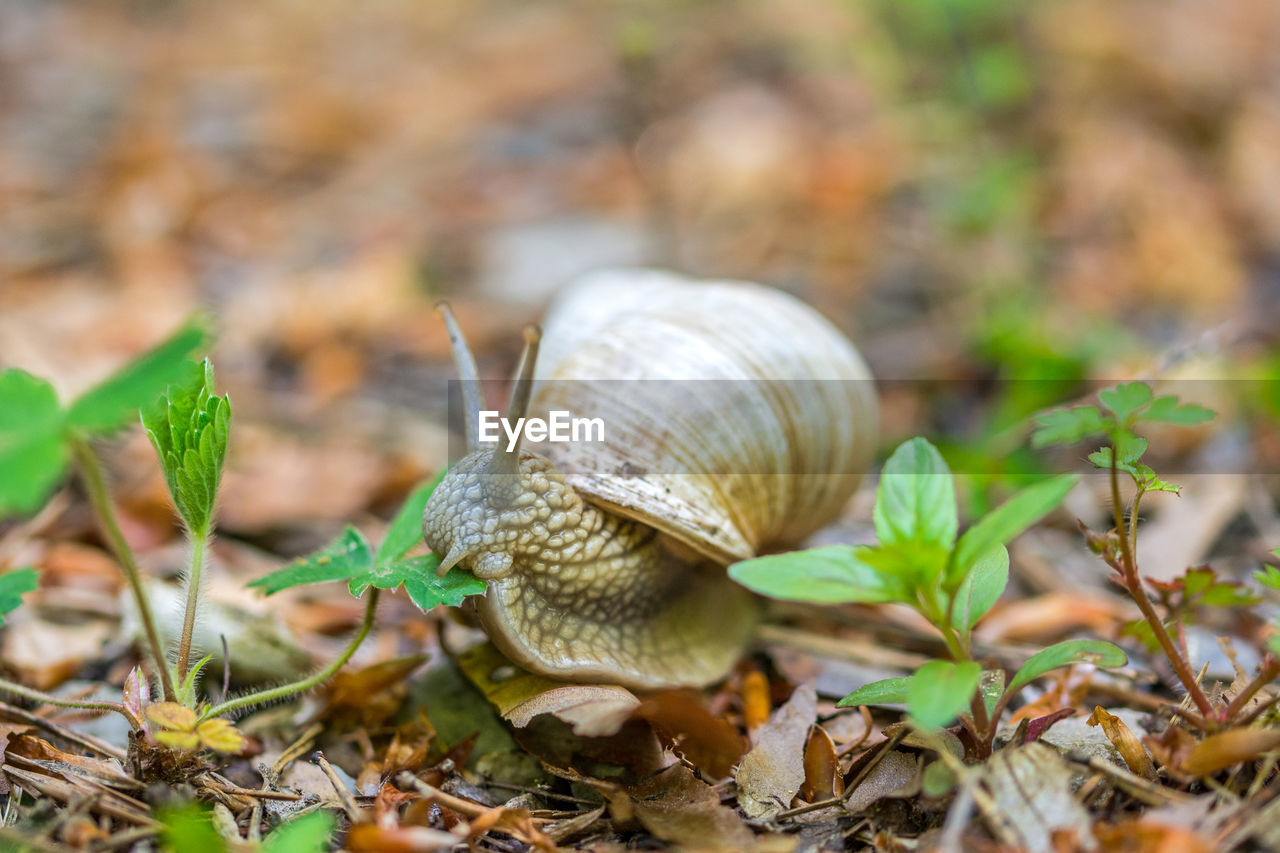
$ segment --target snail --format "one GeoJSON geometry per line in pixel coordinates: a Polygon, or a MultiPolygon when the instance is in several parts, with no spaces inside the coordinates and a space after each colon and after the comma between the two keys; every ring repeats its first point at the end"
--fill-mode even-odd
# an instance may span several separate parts
{"type": "Polygon", "coordinates": [[[484,406],[475,363],[453,315],[441,305],[460,378],[469,452],[448,471],[426,504],[423,526],[426,544],[441,556],[440,573],[459,565],[487,582],[487,591],[473,602],[481,625],[503,654],[526,669],[560,679],[650,688],[705,685],[726,675],[754,630],[759,603],[727,577],[726,564],[796,544],[835,518],[851,495],[874,450],[878,411],[869,371],[852,344],[814,309],[782,291],[743,282],[697,282],[652,270],[596,272],[572,286],[549,308],[542,333],[530,326],[506,419],[562,410],[604,422],[604,441],[481,443],[478,425],[484,406]]]}

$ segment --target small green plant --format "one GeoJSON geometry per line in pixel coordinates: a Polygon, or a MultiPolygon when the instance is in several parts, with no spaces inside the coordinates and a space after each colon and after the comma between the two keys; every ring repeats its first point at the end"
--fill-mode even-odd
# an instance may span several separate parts
{"type": "MultiPolygon", "coordinates": [[[[141,776],[177,777],[191,762],[181,757],[201,752],[238,753],[246,740],[223,715],[301,693],[326,681],[350,659],[372,629],[379,591],[404,585],[411,599],[425,610],[440,603],[459,604],[464,596],[483,591],[484,584],[460,569],[437,578],[438,559],[432,555],[404,557],[419,540],[422,510],[438,480],[412,492],[376,553],[358,530],[349,527],[333,544],[253,583],[269,594],[297,584],[344,578],[357,598],[370,589],[361,626],[344,651],[324,668],[296,681],[210,704],[202,700],[197,684],[210,655],[192,663],[192,639],[198,612],[202,570],[214,529],[214,509],[230,436],[231,408],[229,397],[216,395],[210,361],[192,362],[190,357],[209,343],[204,323],[196,320],[64,408],[48,383],[18,369],[0,373],[0,517],[37,510],[74,458],[106,541],[124,571],[149,645],[160,700],[152,702],[152,690],[141,668],[135,668],[126,679],[120,702],[66,700],[1,679],[0,690],[46,704],[122,714],[136,730],[146,734],[133,761],[141,776]],[[173,501],[190,545],[183,624],[172,662],[160,640],[137,562],[120,529],[101,463],[89,444],[93,438],[114,433],[139,416],[159,459],[173,501]]],[[[36,571],[23,568],[0,575],[0,620],[21,604],[21,596],[37,587],[36,571]]]]}
{"type": "Polygon", "coordinates": [[[1000,597],[1008,581],[1009,559],[1005,544],[1056,507],[1078,480],[1073,474],[1046,479],[1018,492],[960,534],[953,476],[939,453],[928,441],[918,437],[901,445],[886,462],[877,492],[873,517],[880,544],[872,546],[831,546],[744,561],[729,567],[732,578],[757,592],[776,598],[826,604],[899,602],[915,608],[935,627],[945,644],[949,658],[926,662],[914,675],[870,683],[844,698],[840,705],[905,703],[911,718],[923,729],[936,729],[959,717],[970,751],[979,758],[990,753],[1001,711],[1022,686],[1052,670],[1083,660],[1114,667],[1126,663],[1125,653],[1111,643],[1093,640],[1068,641],[1051,647],[1030,658],[1006,685],[1003,670],[985,670],[973,656],[972,629],[1000,597]]]}
{"type": "MultiPolygon", "coordinates": [[[[1141,576],[1137,558],[1138,512],[1144,495],[1158,491],[1180,494],[1180,486],[1163,480],[1142,460],[1150,443],[1134,430],[1146,422],[1190,426],[1210,421],[1215,414],[1205,407],[1180,401],[1174,395],[1155,396],[1148,383],[1129,382],[1098,392],[1099,406],[1085,405],[1040,413],[1031,441],[1033,446],[1070,445],[1102,437],[1107,443],[1087,456],[1091,464],[1109,473],[1113,527],[1104,533],[1081,526],[1089,546],[1114,572],[1113,577],[1140,608],[1143,620],[1128,631],[1163,652],[1196,709],[1177,712],[1202,731],[1211,732],[1241,721],[1242,713],[1257,692],[1280,673],[1275,644],[1266,656],[1256,677],[1228,701],[1211,701],[1189,661],[1182,630],[1197,608],[1205,605],[1246,606],[1257,600],[1235,584],[1219,580],[1208,567],[1193,568],[1172,582],[1154,582],[1141,576]],[[1131,482],[1134,495],[1126,510],[1121,488],[1121,475],[1131,482]]],[[[1260,573],[1262,583],[1267,586],[1266,573],[1260,573]]]]}

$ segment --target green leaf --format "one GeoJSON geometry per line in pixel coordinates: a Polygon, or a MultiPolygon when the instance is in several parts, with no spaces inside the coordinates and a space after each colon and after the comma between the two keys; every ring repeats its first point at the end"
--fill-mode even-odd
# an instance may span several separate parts
{"type": "Polygon", "coordinates": [[[1031,437],[1031,445],[1035,448],[1041,448],[1052,445],[1070,445],[1075,444],[1090,436],[1105,433],[1106,424],[1098,408],[1093,406],[1078,406],[1070,409],[1059,409],[1038,413],[1034,419],[1037,426],[1031,437]]]}
{"type": "Polygon", "coordinates": [[[21,605],[24,594],[35,590],[38,586],[38,572],[33,568],[21,568],[0,575],[0,625],[4,624],[3,617],[21,605]]]}
{"type": "Polygon", "coordinates": [[[439,472],[436,477],[415,489],[408,497],[390,524],[386,536],[378,548],[375,557],[375,564],[389,563],[400,558],[423,538],[423,514],[428,500],[445,475],[447,468],[439,472]]]}
{"type": "Polygon", "coordinates": [[[952,623],[954,627],[966,631],[971,628],[986,614],[999,598],[1007,585],[1009,574],[1009,557],[1007,549],[1000,545],[978,559],[971,568],[955,594],[955,604],[952,610],[952,623]]]}
{"type": "Polygon", "coordinates": [[[1217,414],[1212,410],[1196,404],[1179,404],[1178,398],[1173,396],[1164,396],[1154,399],[1143,415],[1143,420],[1164,422],[1182,425],[1192,425],[1205,422],[1214,418],[1217,414]]]}
{"type": "Polygon", "coordinates": [[[1089,662],[1106,667],[1118,667],[1127,664],[1127,656],[1119,647],[1110,642],[1099,640],[1073,640],[1062,642],[1049,647],[1031,657],[1017,672],[1007,688],[1011,693],[1019,690],[1029,682],[1054,669],[1080,662],[1089,662]]]}
{"type": "Polygon", "coordinates": [[[876,529],[882,545],[910,542],[934,544],[949,550],[954,543],[958,525],[958,518],[954,487],[950,470],[936,448],[923,438],[914,438],[902,444],[886,462],[879,485],[873,515],[876,529]]]}
{"type": "Polygon", "coordinates": [[[989,718],[993,716],[997,705],[1005,690],[1005,683],[1006,679],[1005,672],[1001,669],[983,671],[979,683],[979,689],[983,698],[983,702],[989,718]]]}
{"type": "Polygon", "coordinates": [[[861,705],[882,705],[903,704],[907,702],[908,694],[908,686],[911,680],[909,676],[885,679],[866,684],[846,696],[837,703],[837,707],[851,707],[861,705]]]}
{"type": "Polygon", "coordinates": [[[958,781],[948,766],[941,760],[935,760],[926,767],[921,777],[921,792],[925,797],[936,798],[944,796],[954,789],[958,781]]]}
{"type": "Polygon", "coordinates": [[[940,728],[955,719],[958,714],[970,706],[982,674],[981,665],[972,661],[956,662],[936,660],[924,663],[910,679],[907,692],[908,712],[921,726],[932,729],[940,728]]]}
{"type": "Polygon", "coordinates": [[[182,682],[176,689],[176,698],[179,703],[189,706],[194,706],[196,697],[195,690],[200,673],[212,658],[212,654],[208,654],[190,668],[182,682]]]}
{"type": "Polygon", "coordinates": [[[880,583],[894,590],[894,600],[915,603],[917,599],[916,591],[922,588],[931,590],[947,567],[948,551],[934,543],[902,542],[889,545],[872,547],[858,546],[855,550],[859,559],[880,575],[880,583]]]}
{"type": "Polygon", "coordinates": [[[21,370],[11,369],[0,374],[0,519],[11,514],[32,512],[41,505],[54,485],[63,477],[68,460],[68,451],[62,435],[63,417],[54,389],[48,383],[21,370]]]}
{"type": "Polygon", "coordinates": [[[1000,545],[1006,544],[1057,506],[1077,482],[1077,476],[1068,474],[1046,479],[1016,493],[977,522],[961,537],[954,550],[948,572],[948,583],[957,587],[978,559],[1000,545]]]}
{"type": "Polygon", "coordinates": [[[142,422],[160,460],[175,505],[188,528],[199,540],[207,537],[212,521],[213,508],[226,454],[231,412],[229,398],[213,395],[214,379],[211,363],[206,358],[202,363],[188,362],[181,381],[169,386],[164,396],[142,412],[142,422]]]}
{"type": "Polygon", "coordinates": [[[1254,579],[1261,585],[1273,590],[1280,591],[1280,569],[1273,565],[1266,565],[1263,570],[1255,571],[1253,575],[1254,579]]]}
{"type": "Polygon", "coordinates": [[[292,587],[305,584],[348,579],[357,574],[371,571],[373,564],[372,552],[364,536],[356,528],[348,526],[339,537],[315,553],[299,559],[287,566],[251,582],[248,586],[262,589],[267,596],[292,587]]]}
{"type": "Polygon", "coordinates": [[[760,557],[732,564],[728,570],[730,578],[755,592],[772,598],[822,604],[832,604],[856,602],[873,603],[903,600],[910,597],[909,588],[899,580],[880,571],[862,560],[860,552],[865,553],[868,549],[837,545],[760,557]]]}
{"type": "Polygon", "coordinates": [[[162,809],[158,816],[163,825],[160,833],[161,847],[167,853],[187,853],[191,851],[201,851],[201,853],[225,853],[227,845],[214,828],[210,811],[196,804],[190,804],[175,808],[162,809]]]}
{"type": "Polygon", "coordinates": [[[486,587],[484,582],[468,572],[458,568],[451,569],[444,577],[437,577],[436,571],[441,559],[434,553],[395,562],[352,577],[348,584],[351,595],[360,596],[370,585],[380,589],[394,589],[403,584],[411,600],[421,609],[426,611],[440,604],[459,606],[467,596],[483,593],[486,587]]]}
{"type": "Polygon", "coordinates": [[[1127,424],[1131,417],[1135,414],[1152,399],[1152,391],[1149,385],[1143,382],[1120,383],[1113,388],[1100,391],[1098,397],[1103,406],[1112,412],[1117,422],[1121,424],[1127,424]]]}
{"type": "Polygon", "coordinates": [[[268,835],[262,845],[263,853],[321,853],[330,849],[329,839],[334,827],[334,819],[329,813],[317,811],[289,821],[282,824],[268,835]]]}
{"type": "Polygon", "coordinates": [[[187,370],[187,360],[195,353],[207,347],[210,334],[204,321],[197,318],[190,321],[165,341],[135,359],[72,403],[66,418],[71,426],[91,433],[113,430],[134,420],[137,411],[152,404],[168,385],[181,379],[187,370]]]}

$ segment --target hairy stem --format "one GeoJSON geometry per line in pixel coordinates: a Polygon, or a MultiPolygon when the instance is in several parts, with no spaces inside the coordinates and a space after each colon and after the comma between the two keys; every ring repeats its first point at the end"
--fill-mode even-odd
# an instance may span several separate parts
{"type": "Polygon", "coordinates": [[[1213,708],[1186,660],[1168,633],[1142,587],[1120,497],[1116,452],[1113,443],[1110,482],[1114,523],[1119,539],[1124,586],[1139,608],[1172,667],[1206,721],[1215,720],[1216,716],[1213,708]]]}
{"type": "Polygon", "coordinates": [[[305,679],[228,700],[210,708],[201,715],[201,720],[224,715],[237,710],[282,699],[311,689],[326,681],[345,665],[369,634],[373,623],[379,594],[378,588],[372,588],[360,628],[342,653],[330,664],[305,679]]]}
{"type": "Polygon", "coordinates": [[[200,590],[200,581],[205,552],[207,545],[207,534],[193,534],[191,536],[193,551],[190,567],[187,578],[186,599],[182,629],[175,671],[178,681],[186,679],[200,590]]]}
{"type": "Polygon", "coordinates": [[[115,712],[126,716],[123,705],[119,703],[100,701],[86,701],[62,699],[38,690],[32,689],[6,679],[0,679],[0,691],[10,693],[37,702],[52,706],[99,712],[115,712]]]}
{"type": "Polygon", "coordinates": [[[175,694],[165,653],[155,626],[155,622],[136,560],[119,526],[105,481],[105,476],[100,462],[84,438],[76,435],[71,442],[95,515],[113,553],[125,572],[160,678],[165,701],[175,701],[175,694]]]}

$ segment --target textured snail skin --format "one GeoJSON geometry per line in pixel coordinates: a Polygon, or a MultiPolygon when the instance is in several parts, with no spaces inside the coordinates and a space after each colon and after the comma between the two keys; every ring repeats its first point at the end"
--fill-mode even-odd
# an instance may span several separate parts
{"type": "Polygon", "coordinates": [[[758,606],[747,591],[726,582],[720,566],[693,563],[652,527],[619,517],[585,502],[542,455],[522,451],[518,474],[491,474],[493,451],[482,450],[469,455],[452,468],[430,498],[424,513],[425,540],[436,554],[463,555],[457,563],[488,582],[488,590],[477,602],[477,611],[488,636],[513,661],[533,671],[559,678],[611,682],[642,688],[705,684],[727,673],[747,640],[756,620],[758,606]]]}

